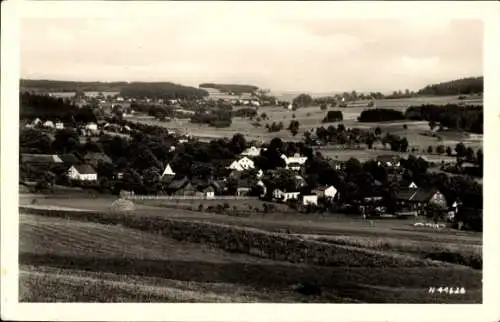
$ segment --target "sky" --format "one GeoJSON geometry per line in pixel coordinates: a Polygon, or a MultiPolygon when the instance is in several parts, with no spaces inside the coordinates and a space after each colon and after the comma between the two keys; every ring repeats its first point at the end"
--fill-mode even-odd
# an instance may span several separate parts
{"type": "Polygon", "coordinates": [[[405,19],[330,19],[323,15],[301,15],[299,10],[287,10],[283,6],[279,14],[248,14],[234,6],[228,6],[216,13],[191,8],[179,9],[174,13],[153,17],[119,16],[92,19],[78,18],[24,18],[21,22],[21,77],[32,79],[72,80],[81,81],[167,81],[196,87],[205,82],[250,84],[276,91],[331,92],[356,90],[360,92],[369,91],[417,90],[427,84],[483,74],[483,25],[481,20],[405,19]]]}

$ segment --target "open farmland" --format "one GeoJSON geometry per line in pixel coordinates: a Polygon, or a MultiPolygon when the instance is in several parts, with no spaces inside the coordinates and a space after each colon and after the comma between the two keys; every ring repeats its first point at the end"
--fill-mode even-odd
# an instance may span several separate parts
{"type": "MultiPolygon", "coordinates": [[[[249,118],[233,117],[231,126],[226,128],[216,128],[203,124],[196,124],[190,123],[189,119],[174,119],[169,122],[161,122],[149,116],[131,116],[128,120],[166,127],[170,129],[186,132],[204,141],[226,137],[231,137],[236,133],[241,133],[249,140],[256,140],[269,141],[275,137],[288,141],[301,141],[305,132],[324,126],[343,124],[348,128],[374,129],[376,127],[380,127],[383,133],[391,133],[402,137],[406,137],[409,143],[409,149],[415,148],[430,161],[439,162],[443,161],[448,162],[456,159],[445,155],[432,154],[427,153],[427,148],[441,146],[454,148],[457,143],[462,142],[467,146],[476,149],[482,147],[483,136],[452,130],[433,133],[430,129],[427,121],[404,121],[369,123],[356,121],[362,110],[368,109],[367,102],[353,102],[351,107],[343,108],[333,108],[329,107],[327,111],[322,111],[319,106],[312,106],[292,111],[276,106],[259,108],[258,115],[266,112],[268,119],[260,121],[261,126],[257,128],[249,118]],[[344,118],[343,122],[321,123],[328,110],[341,110],[344,118]],[[293,119],[300,121],[299,133],[295,137],[286,128],[293,119]],[[285,129],[278,132],[268,132],[264,125],[274,123],[283,122],[285,129]]],[[[376,108],[389,108],[404,112],[409,106],[427,104],[443,105],[449,103],[482,104],[482,97],[475,97],[469,100],[458,100],[456,96],[446,96],[442,97],[422,97],[406,99],[385,99],[376,101],[376,108]]],[[[364,161],[382,154],[393,153],[377,142],[372,150],[368,150],[366,145],[362,144],[360,149],[348,150],[331,147],[323,147],[319,150],[324,155],[342,160],[354,157],[364,161]]]]}
{"type": "Polygon", "coordinates": [[[481,275],[480,271],[445,265],[436,265],[413,267],[390,268],[385,266],[377,267],[352,267],[348,269],[339,262],[338,266],[325,267],[312,264],[295,264],[231,253],[227,258],[222,250],[211,249],[205,245],[182,242],[145,232],[113,225],[27,215],[21,215],[21,297],[27,300],[50,301],[64,300],[83,301],[103,301],[110,298],[99,296],[98,292],[116,292],[111,301],[129,301],[133,300],[164,301],[168,298],[175,301],[193,301],[226,302],[228,297],[245,302],[260,301],[281,302],[350,302],[469,303],[480,301],[481,275]],[[467,289],[467,295],[429,295],[427,291],[429,285],[456,285],[467,289]],[[321,295],[307,296],[293,292],[293,286],[303,282],[321,285],[321,295]],[[115,247],[122,244],[137,248],[130,252],[126,251],[127,247],[115,247]],[[44,247],[34,248],[35,243],[44,243],[44,247]]]}

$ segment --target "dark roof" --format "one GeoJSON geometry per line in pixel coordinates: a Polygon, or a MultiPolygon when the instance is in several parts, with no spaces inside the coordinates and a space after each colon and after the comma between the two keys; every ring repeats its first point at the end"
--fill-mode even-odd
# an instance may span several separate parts
{"type": "Polygon", "coordinates": [[[401,200],[417,202],[427,202],[437,191],[437,189],[431,188],[433,189],[411,188],[402,188],[397,192],[396,197],[396,199],[401,200]]]}
{"type": "Polygon", "coordinates": [[[297,162],[290,162],[289,164],[288,162],[288,167],[302,167],[303,165],[297,162]]]}
{"type": "Polygon", "coordinates": [[[61,160],[66,164],[78,164],[82,162],[73,154],[60,154],[62,155],[58,155],[61,160]]]}
{"type": "Polygon", "coordinates": [[[183,177],[182,179],[172,181],[168,186],[169,189],[173,189],[177,190],[183,188],[189,181],[187,177],[183,177]]]}
{"type": "Polygon", "coordinates": [[[56,161],[58,157],[57,155],[45,154],[26,154],[22,153],[20,158],[22,163],[44,163],[48,164],[55,163],[61,163],[56,161]]]}
{"type": "Polygon", "coordinates": [[[408,188],[413,182],[414,184],[414,181],[408,180],[402,180],[399,182],[399,186],[403,188],[408,188]]]}
{"type": "Polygon", "coordinates": [[[93,167],[91,165],[85,164],[80,164],[72,166],[81,174],[97,174],[93,167]]]}
{"type": "Polygon", "coordinates": [[[249,188],[253,187],[253,185],[251,181],[252,180],[246,179],[239,179],[238,182],[238,187],[241,188],[249,188]]]}

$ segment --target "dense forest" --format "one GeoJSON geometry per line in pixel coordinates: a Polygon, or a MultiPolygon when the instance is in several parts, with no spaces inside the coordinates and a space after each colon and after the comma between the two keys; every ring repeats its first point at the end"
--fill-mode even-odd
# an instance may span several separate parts
{"type": "Polygon", "coordinates": [[[46,92],[67,92],[86,91],[109,92],[116,92],[120,91],[122,87],[128,84],[125,82],[85,82],[67,81],[45,80],[34,80],[20,79],[20,87],[26,89],[34,90],[38,90],[46,92]]]}
{"type": "Polygon", "coordinates": [[[28,92],[22,92],[19,97],[20,105],[20,120],[40,118],[42,120],[58,120],[68,122],[72,120],[72,116],[78,112],[78,107],[71,104],[61,98],[56,98],[46,95],[35,95],[28,92]]]}
{"type": "Polygon", "coordinates": [[[407,109],[405,113],[405,118],[412,120],[424,120],[437,123],[449,128],[458,129],[474,133],[483,133],[483,106],[463,106],[452,104],[448,104],[443,106],[435,105],[412,106],[407,109]]]}
{"type": "Polygon", "coordinates": [[[244,93],[252,93],[258,90],[259,89],[258,87],[253,85],[235,84],[225,84],[207,83],[203,83],[198,86],[201,88],[209,88],[216,89],[222,92],[227,93],[233,93],[237,95],[244,93]]]}
{"type": "Polygon", "coordinates": [[[434,96],[457,95],[464,94],[483,93],[484,87],[483,88],[484,81],[482,76],[480,77],[471,77],[435,84],[429,85],[418,91],[416,95],[434,96]]]}
{"type": "Polygon", "coordinates": [[[146,97],[151,98],[176,99],[190,99],[203,98],[204,96],[208,96],[208,92],[204,90],[192,87],[185,86],[168,82],[133,82],[127,84],[120,90],[120,94],[125,97],[144,98],[146,97]]]}

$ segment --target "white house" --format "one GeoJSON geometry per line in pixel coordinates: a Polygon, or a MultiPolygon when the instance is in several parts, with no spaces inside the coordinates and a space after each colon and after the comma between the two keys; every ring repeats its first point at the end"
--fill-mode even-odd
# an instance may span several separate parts
{"type": "Polygon", "coordinates": [[[173,171],[170,165],[171,164],[167,164],[167,165],[162,174],[162,178],[164,176],[175,176],[176,173],[174,172],[173,171]]]}
{"type": "Polygon", "coordinates": [[[284,154],[282,154],[281,157],[285,162],[286,164],[286,169],[295,170],[297,171],[300,170],[307,160],[307,157],[300,156],[299,154],[296,154],[292,157],[288,157],[284,154]]]}
{"type": "Polygon", "coordinates": [[[55,123],[55,128],[59,130],[65,129],[64,128],[64,124],[62,122],[59,122],[55,123]]]}
{"type": "Polygon", "coordinates": [[[44,128],[45,127],[52,128],[54,128],[54,123],[51,121],[49,120],[43,123],[44,128]]]}
{"type": "Polygon", "coordinates": [[[292,110],[293,108],[293,104],[290,103],[287,108],[288,110],[292,110]]]}
{"type": "Polygon", "coordinates": [[[260,155],[261,151],[261,148],[257,148],[254,146],[251,147],[245,150],[240,154],[243,156],[252,157],[256,157],[260,155]]]}
{"type": "Polygon", "coordinates": [[[39,125],[42,121],[38,118],[36,118],[33,122],[32,124],[35,125],[39,125]]]}
{"type": "Polygon", "coordinates": [[[91,131],[97,131],[98,129],[98,127],[96,123],[90,122],[91,123],[87,123],[87,125],[85,127],[86,130],[91,131]]]}
{"type": "Polygon", "coordinates": [[[247,157],[246,157],[241,158],[241,159],[233,161],[229,167],[227,168],[233,170],[240,171],[252,169],[255,167],[253,161],[247,157]]]}
{"type": "Polygon", "coordinates": [[[252,106],[254,106],[259,107],[260,105],[261,104],[257,101],[253,100],[250,102],[252,106]]]}
{"type": "Polygon", "coordinates": [[[256,176],[258,179],[262,178],[263,174],[264,174],[262,169],[259,169],[256,175],[256,176]]]}
{"type": "Polygon", "coordinates": [[[318,197],[324,197],[328,199],[333,199],[337,195],[338,191],[333,185],[329,185],[331,186],[322,187],[315,189],[314,190],[314,191],[318,197]]]}
{"type": "Polygon", "coordinates": [[[300,192],[285,192],[279,189],[275,189],[273,192],[273,197],[276,199],[283,200],[281,201],[285,202],[288,200],[294,199],[298,199],[300,192]]]}
{"type": "Polygon", "coordinates": [[[85,164],[81,164],[79,165],[74,165],[70,167],[67,173],[69,179],[81,181],[96,181],[97,179],[97,174],[95,170],[94,170],[92,166],[85,164]]]}
{"type": "Polygon", "coordinates": [[[316,195],[303,195],[302,198],[302,204],[305,205],[318,205],[318,196],[316,195]]]}

